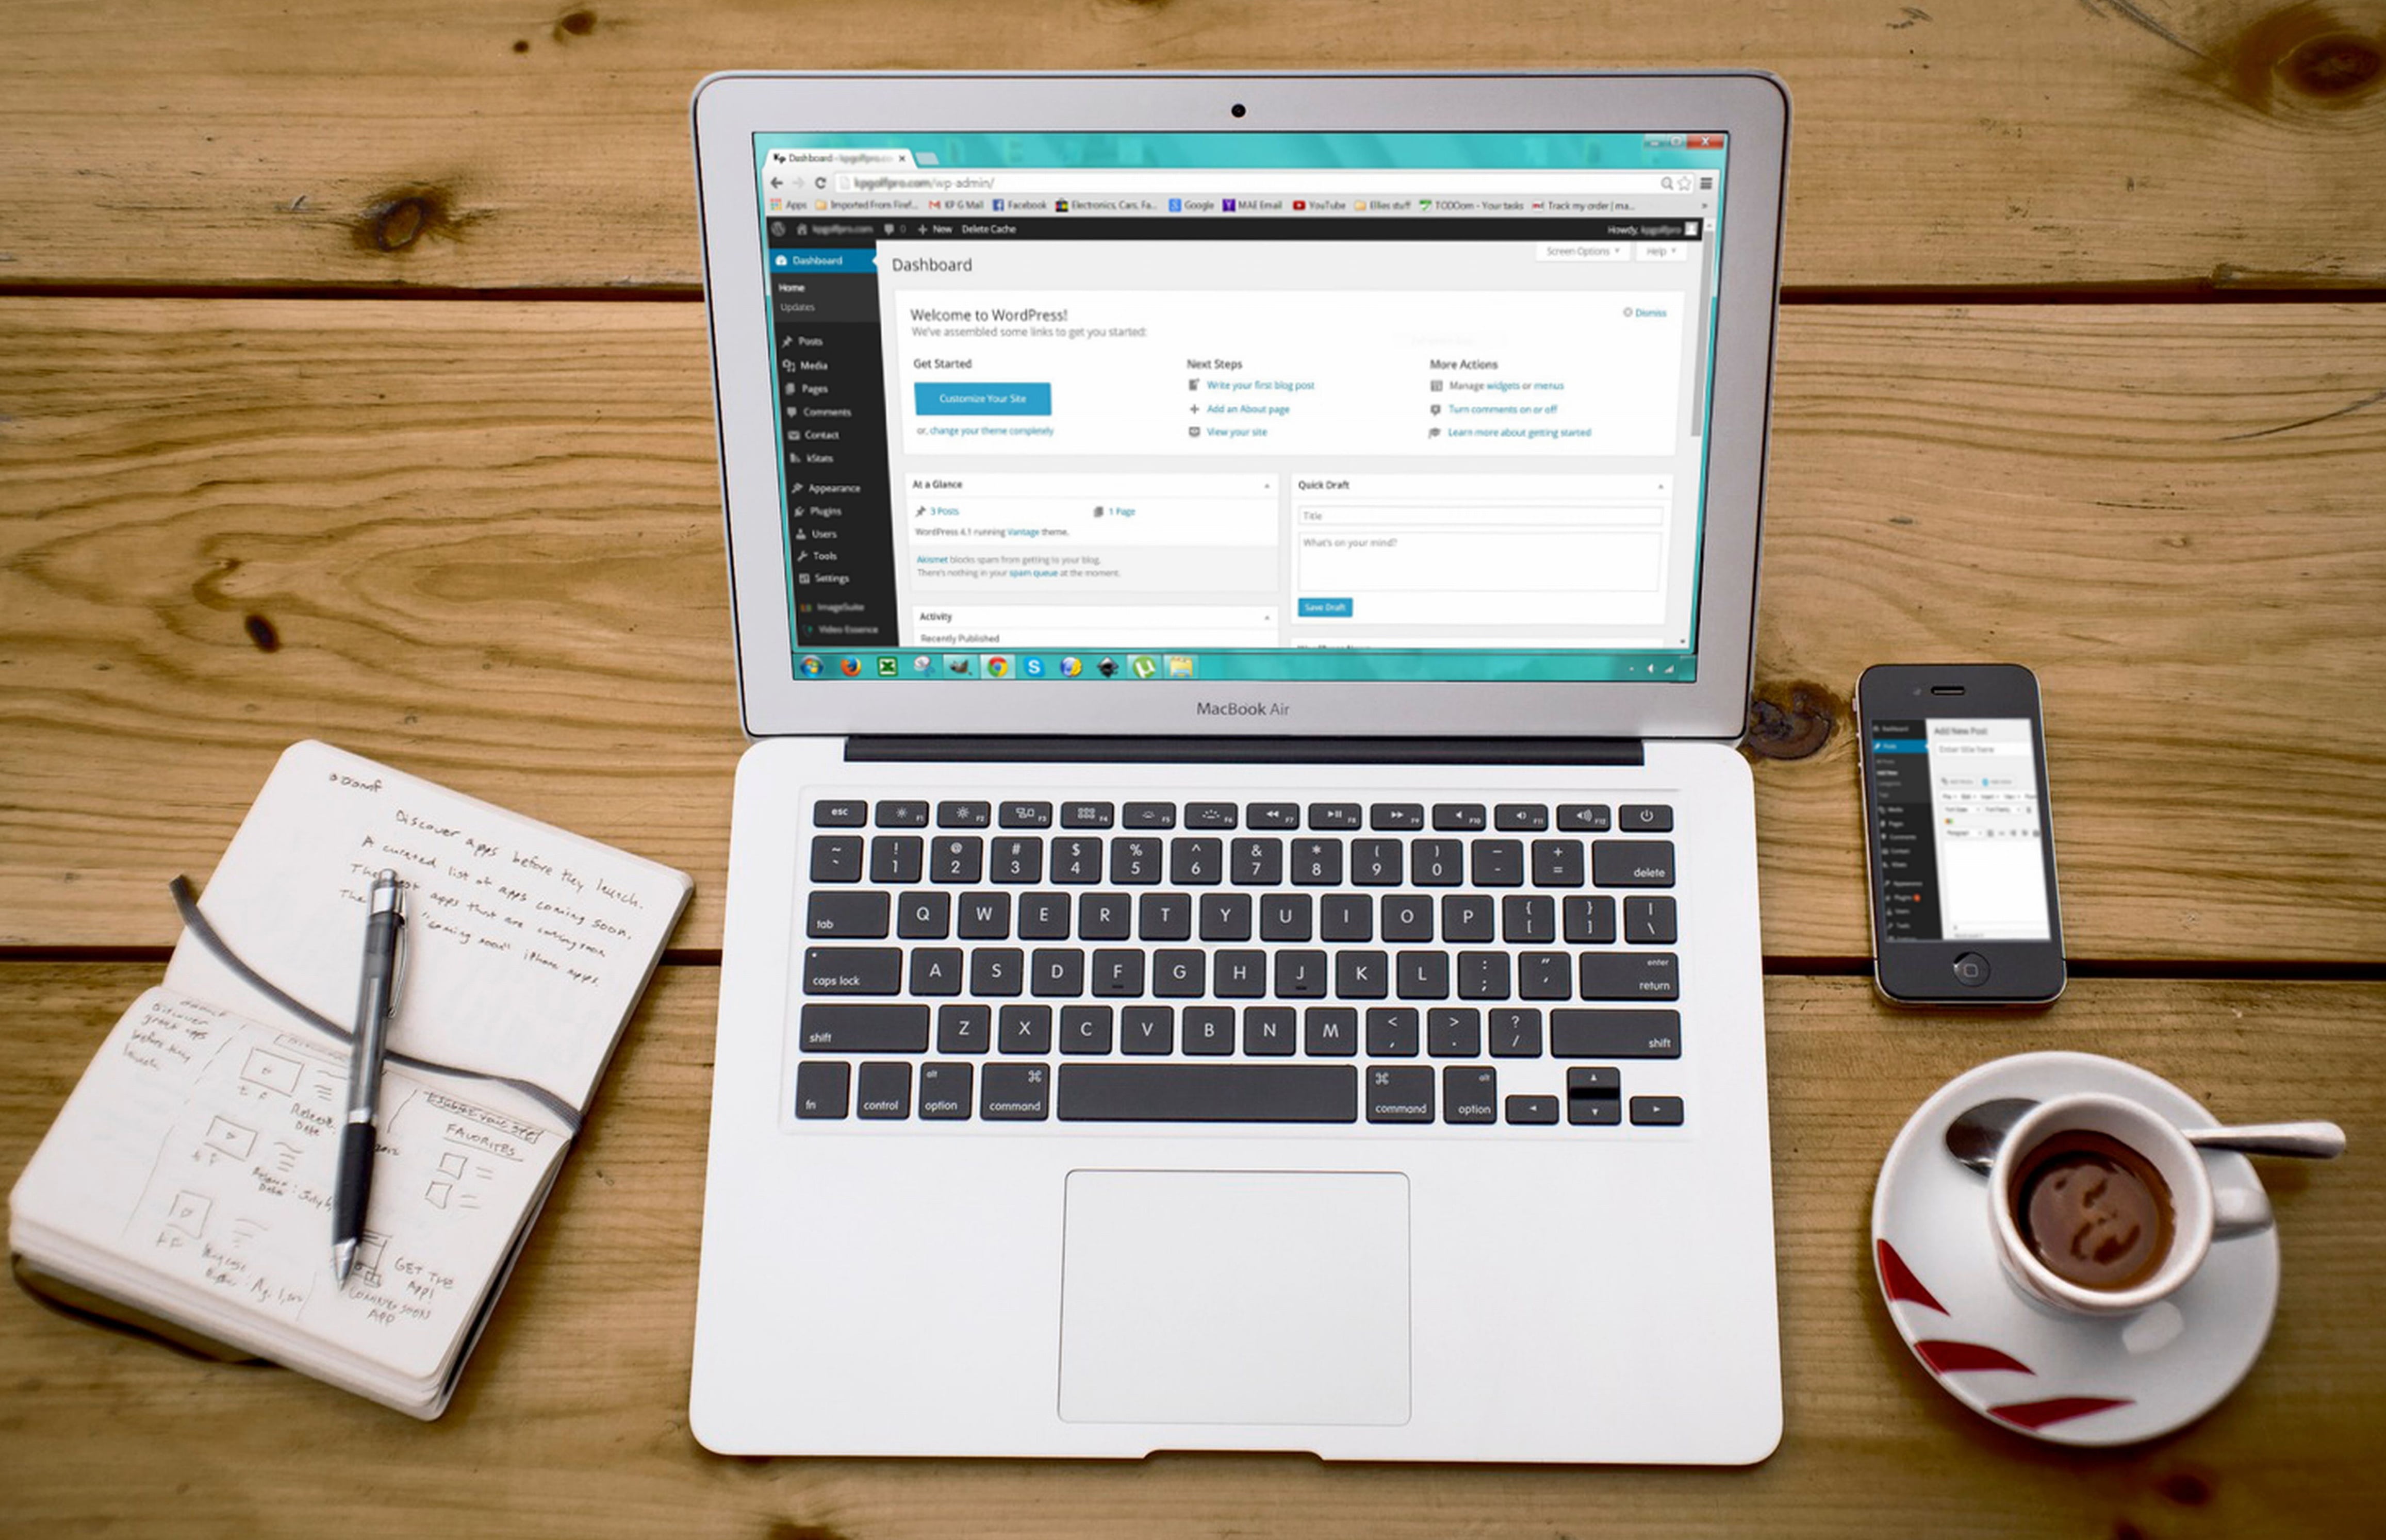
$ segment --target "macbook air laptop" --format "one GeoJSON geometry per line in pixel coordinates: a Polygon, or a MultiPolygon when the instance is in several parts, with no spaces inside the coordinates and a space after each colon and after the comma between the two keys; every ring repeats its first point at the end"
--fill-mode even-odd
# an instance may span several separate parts
{"type": "Polygon", "coordinates": [[[693,1431],[722,1453],[1126,1457],[1174,1448],[1304,1450],[1332,1459],[1750,1463],[1776,1446],[1781,1417],[1752,779],[1736,749],[1748,701],[1788,114],[1780,83],[1764,75],[1308,76],[722,76],[693,103],[746,755],[736,781],[693,1373],[693,1431]]]}

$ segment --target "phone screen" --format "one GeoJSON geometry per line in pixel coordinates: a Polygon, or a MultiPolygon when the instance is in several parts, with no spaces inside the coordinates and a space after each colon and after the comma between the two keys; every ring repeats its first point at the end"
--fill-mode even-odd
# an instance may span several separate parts
{"type": "Polygon", "coordinates": [[[1876,825],[1880,934],[1888,941],[2048,941],[2052,934],[2044,845],[2046,829],[2032,721],[2020,716],[1879,719],[1871,723],[1871,814],[1876,825]]]}

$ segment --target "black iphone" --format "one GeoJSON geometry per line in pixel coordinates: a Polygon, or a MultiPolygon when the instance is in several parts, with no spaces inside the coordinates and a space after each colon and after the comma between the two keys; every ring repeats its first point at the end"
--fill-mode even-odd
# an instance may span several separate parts
{"type": "Polygon", "coordinates": [[[2060,995],[2066,978],[2039,690],[2031,671],[2014,665],[1881,665],[1865,670],[1857,691],[1877,987],[1889,1000],[1910,1005],[2039,1005],[2060,995]]]}

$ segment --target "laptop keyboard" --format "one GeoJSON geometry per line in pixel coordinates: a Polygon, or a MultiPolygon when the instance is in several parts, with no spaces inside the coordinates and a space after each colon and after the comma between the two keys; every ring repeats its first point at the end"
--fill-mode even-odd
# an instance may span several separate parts
{"type": "Polygon", "coordinates": [[[1688,1114],[1664,1065],[1683,1055],[1674,808],[1666,803],[922,800],[823,798],[810,808],[792,1094],[798,1124],[872,1121],[1682,1127],[1688,1114]]]}

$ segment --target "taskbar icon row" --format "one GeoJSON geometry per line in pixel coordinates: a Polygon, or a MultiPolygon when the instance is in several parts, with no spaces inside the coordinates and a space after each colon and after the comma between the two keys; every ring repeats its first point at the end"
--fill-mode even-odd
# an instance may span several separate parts
{"type": "Polygon", "coordinates": [[[1026,680],[1075,679],[1190,680],[1200,677],[1198,654],[1110,654],[977,653],[908,651],[845,654],[806,653],[796,658],[796,674],[802,679],[1026,680]]]}

